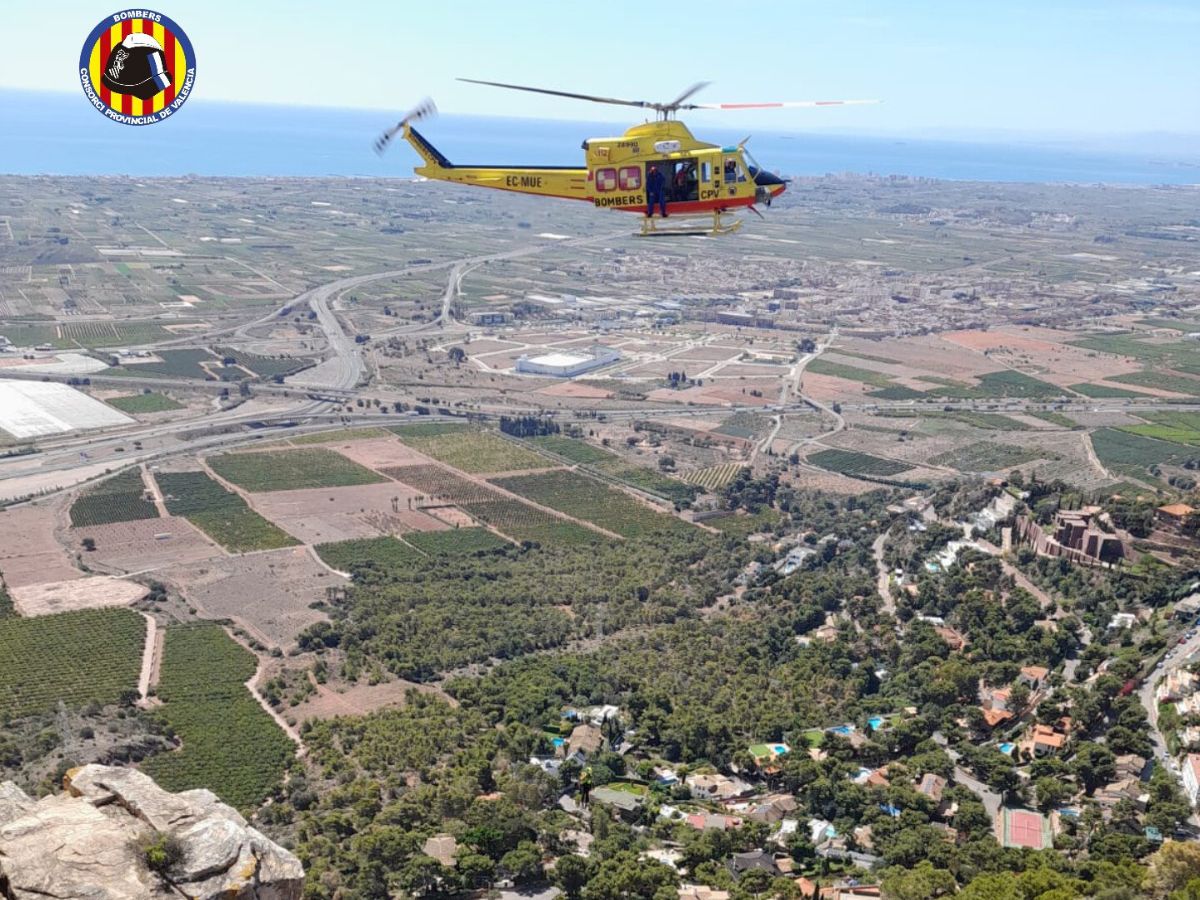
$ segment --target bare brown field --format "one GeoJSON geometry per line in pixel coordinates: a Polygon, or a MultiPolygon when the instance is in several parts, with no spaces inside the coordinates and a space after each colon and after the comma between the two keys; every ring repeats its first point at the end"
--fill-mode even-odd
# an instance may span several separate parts
{"type": "Polygon", "coordinates": [[[59,508],[62,502],[48,500],[0,511],[0,573],[10,588],[26,585],[81,578],[84,574],[75,568],[67,551],[59,544],[54,535],[59,522],[59,508]]]}
{"type": "Polygon", "coordinates": [[[300,722],[312,719],[322,719],[350,715],[363,715],[382,709],[403,707],[407,701],[407,693],[411,690],[434,695],[456,706],[458,702],[435,686],[400,680],[371,685],[364,683],[356,684],[337,690],[325,685],[316,685],[317,693],[298,705],[285,711],[286,715],[300,722]]]}
{"type": "Polygon", "coordinates": [[[718,362],[733,359],[738,355],[738,351],[727,348],[723,348],[708,346],[701,346],[688,349],[675,358],[679,360],[706,362],[718,362]]]}
{"type": "Polygon", "coordinates": [[[428,459],[395,438],[388,437],[355,440],[343,443],[333,442],[322,445],[340,453],[354,462],[372,469],[387,466],[400,466],[427,463],[428,459]]]}
{"type": "Polygon", "coordinates": [[[519,348],[519,343],[494,339],[483,338],[472,340],[468,343],[458,342],[448,346],[447,349],[458,347],[471,356],[498,351],[519,348]]]}
{"type": "Polygon", "coordinates": [[[78,610],[111,607],[128,606],[147,595],[149,591],[145,586],[127,580],[106,576],[93,576],[62,581],[11,587],[10,591],[17,613],[22,616],[33,617],[78,610]]]}
{"type": "Polygon", "coordinates": [[[553,396],[583,399],[610,399],[614,396],[612,392],[596,386],[576,381],[567,381],[539,389],[536,393],[553,396]]]}
{"type": "Polygon", "coordinates": [[[96,543],[96,549],[86,554],[87,560],[127,572],[134,572],[179,563],[187,563],[224,555],[223,551],[181,516],[140,520],[74,529],[73,533],[81,540],[91,537],[96,543]],[[156,538],[156,535],[169,535],[164,538],[156,538]]]}
{"type": "Polygon", "coordinates": [[[722,368],[715,377],[724,378],[728,377],[773,378],[783,378],[789,373],[789,367],[782,365],[743,363],[735,363],[722,368]]]}
{"type": "Polygon", "coordinates": [[[936,372],[941,378],[964,379],[994,371],[998,366],[983,355],[933,335],[906,338],[873,348],[874,354],[894,359],[912,371],[936,372]]]}
{"type": "Polygon", "coordinates": [[[806,371],[802,376],[802,386],[805,394],[819,400],[833,401],[850,400],[857,400],[869,391],[875,389],[869,385],[832,376],[810,373],[806,371]]]}
{"type": "Polygon", "coordinates": [[[232,619],[265,645],[285,649],[293,646],[298,633],[307,627],[325,619],[324,613],[308,608],[311,603],[325,598],[325,588],[344,586],[347,580],[331,573],[312,558],[306,547],[296,547],[181,565],[162,570],[161,577],[175,586],[203,619],[232,619]]]}
{"type": "Polygon", "coordinates": [[[334,488],[320,488],[273,492],[249,495],[249,500],[256,511],[304,543],[318,544],[418,530],[438,530],[445,527],[429,516],[409,508],[409,502],[418,492],[398,482],[334,488]]]}
{"type": "Polygon", "coordinates": [[[879,485],[861,481],[835,473],[803,469],[789,471],[781,478],[782,482],[804,490],[822,491],[839,494],[856,495],[879,489],[879,485]]]}

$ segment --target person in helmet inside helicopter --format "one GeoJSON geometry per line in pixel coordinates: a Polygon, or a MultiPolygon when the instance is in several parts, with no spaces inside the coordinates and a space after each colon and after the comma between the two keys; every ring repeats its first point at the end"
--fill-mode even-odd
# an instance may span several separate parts
{"type": "Polygon", "coordinates": [[[148,100],[167,88],[172,83],[172,75],[166,65],[162,46],[152,35],[143,33],[131,33],[111,50],[101,77],[103,85],[111,91],[148,100]]]}

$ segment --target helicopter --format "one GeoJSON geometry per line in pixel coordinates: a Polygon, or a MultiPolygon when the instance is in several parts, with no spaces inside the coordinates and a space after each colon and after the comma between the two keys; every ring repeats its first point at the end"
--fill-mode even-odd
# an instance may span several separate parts
{"type": "Polygon", "coordinates": [[[733,147],[699,141],[676,115],[683,110],[740,110],[838,106],[878,103],[874,100],[789,101],[761,103],[727,103],[705,104],[688,102],[710,82],[696,83],[669,102],[628,100],[460,77],[463,82],[606,104],[630,106],[654,111],[655,118],[629,128],[619,137],[588,138],[581,145],[586,157],[583,167],[531,166],[467,166],[452,163],[412,125],[437,113],[432,100],[423,101],[375,141],[375,151],[381,154],[398,134],[410,143],[424,162],[413,171],[424,178],[548,197],[581,200],[597,207],[641,214],[641,237],[669,234],[729,234],[741,228],[742,220],[731,213],[744,208],[762,217],[756,205],[767,204],[786,190],[787,181],[759,165],[746,147],[749,136],[733,147]],[[647,203],[654,198],[661,215],[656,218],[647,203]],[[648,186],[662,186],[655,197],[648,197],[648,186]]]}

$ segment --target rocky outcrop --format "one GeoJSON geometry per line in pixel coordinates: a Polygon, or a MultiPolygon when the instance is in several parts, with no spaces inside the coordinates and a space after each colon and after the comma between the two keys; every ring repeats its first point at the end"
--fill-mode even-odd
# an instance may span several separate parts
{"type": "Polygon", "coordinates": [[[0,784],[0,896],[6,900],[174,900],[300,900],[304,872],[298,859],[250,826],[240,814],[205,789],[174,794],[161,789],[150,777],[134,770],[90,764],[70,772],[64,780],[65,793],[34,801],[10,782],[0,784]],[[179,860],[161,875],[149,870],[144,847],[161,839],[179,848],[179,860]]]}

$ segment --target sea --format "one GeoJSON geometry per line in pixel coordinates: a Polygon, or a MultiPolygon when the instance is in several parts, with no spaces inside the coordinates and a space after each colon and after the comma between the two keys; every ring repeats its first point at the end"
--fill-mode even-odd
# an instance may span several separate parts
{"type": "MultiPolygon", "coordinates": [[[[418,158],[401,140],[380,157],[372,149],[373,140],[403,112],[224,103],[193,97],[175,116],[163,123],[140,127],[115,124],[97,113],[82,95],[0,89],[0,175],[262,176],[408,177],[418,158]]],[[[847,173],[915,176],[939,179],[1045,183],[1200,184],[1200,142],[1165,141],[1161,149],[1151,141],[1136,149],[1092,149],[1084,145],[880,137],[756,130],[748,146],[765,168],[791,177],[847,173]]],[[[619,134],[624,128],[610,123],[441,115],[418,127],[451,161],[462,164],[580,165],[582,139],[619,134]]],[[[702,140],[724,144],[738,143],[746,132],[700,126],[693,121],[690,128],[702,140]]]]}

